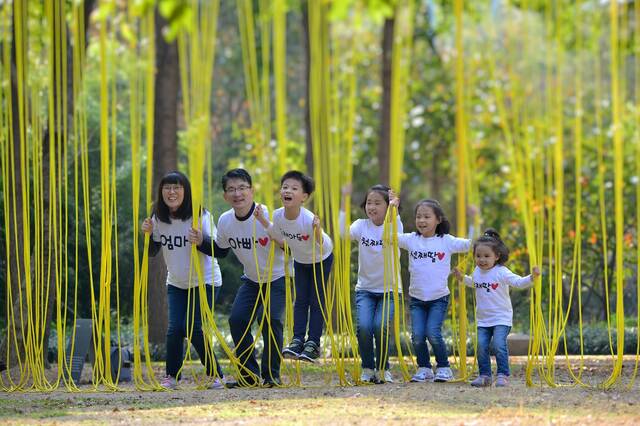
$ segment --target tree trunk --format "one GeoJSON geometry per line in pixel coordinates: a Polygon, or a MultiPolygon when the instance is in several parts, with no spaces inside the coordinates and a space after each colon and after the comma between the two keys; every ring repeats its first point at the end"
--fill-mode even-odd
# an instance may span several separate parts
{"type": "Polygon", "coordinates": [[[308,1],[303,1],[301,5],[302,7],[302,31],[304,39],[304,44],[305,64],[304,68],[305,76],[305,88],[306,98],[304,114],[305,114],[305,140],[306,144],[305,163],[307,167],[306,175],[313,176],[314,172],[313,155],[313,145],[310,114],[310,65],[311,61],[310,52],[310,42],[308,12],[308,1]]]}
{"type": "MultiPolygon", "coordinates": [[[[162,177],[168,172],[177,169],[177,147],[178,113],[179,69],[177,43],[167,43],[162,34],[162,29],[167,23],[156,11],[156,59],[157,71],[155,83],[154,132],[153,183],[154,192],[162,177]]],[[[159,344],[164,343],[167,329],[167,314],[168,310],[166,296],[166,267],[162,254],[149,258],[149,291],[148,295],[149,311],[149,343],[159,344]]]]}
{"type": "Polygon", "coordinates": [[[390,147],[391,117],[392,63],[393,45],[394,27],[395,19],[389,18],[384,21],[382,44],[382,68],[381,77],[383,93],[382,94],[382,102],[380,116],[380,132],[378,148],[379,182],[385,184],[389,184],[390,164],[390,147]]]}

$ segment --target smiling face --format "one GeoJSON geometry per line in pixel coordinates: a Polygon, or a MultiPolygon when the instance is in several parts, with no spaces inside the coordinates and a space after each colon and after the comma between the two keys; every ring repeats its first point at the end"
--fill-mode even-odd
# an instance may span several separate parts
{"type": "Polygon", "coordinates": [[[177,211],[183,203],[184,199],[184,188],[182,185],[175,183],[168,183],[163,185],[162,186],[162,195],[164,203],[166,204],[170,212],[173,213],[177,211]]]}
{"type": "Polygon", "coordinates": [[[382,194],[377,191],[370,191],[366,198],[365,209],[367,216],[374,224],[378,226],[383,224],[387,211],[388,205],[385,199],[382,194]]]}
{"type": "Polygon", "coordinates": [[[419,206],[416,211],[416,216],[415,220],[417,229],[420,234],[425,237],[433,237],[436,231],[436,227],[441,223],[441,219],[437,217],[432,207],[423,204],[419,206]]]}
{"type": "Polygon", "coordinates": [[[285,208],[293,208],[300,207],[308,198],[309,194],[305,193],[303,187],[302,182],[296,179],[290,178],[283,181],[281,187],[280,193],[282,202],[285,208]]]}
{"type": "Polygon", "coordinates": [[[476,264],[480,269],[484,270],[488,270],[494,267],[498,261],[499,257],[494,251],[492,247],[486,244],[479,244],[475,246],[474,256],[476,264]]]}
{"type": "Polygon", "coordinates": [[[236,178],[230,178],[226,183],[223,196],[226,202],[238,213],[245,215],[250,209],[253,204],[253,189],[249,183],[242,179],[236,178]]]}

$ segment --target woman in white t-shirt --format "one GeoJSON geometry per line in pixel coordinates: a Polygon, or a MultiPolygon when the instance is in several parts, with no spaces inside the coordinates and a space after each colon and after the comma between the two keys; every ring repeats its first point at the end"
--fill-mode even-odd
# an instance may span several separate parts
{"type": "Polygon", "coordinates": [[[213,378],[209,388],[223,388],[223,374],[212,350],[208,354],[203,334],[198,286],[199,280],[197,270],[192,265],[192,245],[196,244],[206,293],[208,308],[212,306],[214,295],[217,296],[222,284],[220,269],[217,262],[210,257],[211,247],[205,247],[205,239],[210,242],[212,236],[215,240],[215,230],[210,213],[202,208],[197,227],[192,226],[192,200],[190,182],[182,172],[174,171],[165,175],[159,183],[156,201],[154,205],[152,217],[145,219],[141,227],[143,232],[151,235],[149,253],[153,256],[162,248],[163,257],[167,266],[167,282],[168,324],[166,346],[166,375],[160,383],[166,389],[176,389],[184,357],[183,339],[190,335],[190,340],[198,354],[207,374],[213,378]]]}
{"type": "MultiPolygon", "coordinates": [[[[367,217],[366,219],[357,219],[349,227],[349,238],[358,243],[358,276],[355,288],[356,302],[357,335],[359,351],[362,362],[361,382],[394,382],[389,369],[388,355],[389,339],[389,324],[394,315],[393,288],[397,286],[398,292],[402,291],[399,264],[394,269],[393,252],[383,249],[383,238],[384,222],[389,204],[390,187],[378,184],[370,187],[361,206],[367,217]],[[389,277],[396,276],[395,281],[385,277],[385,269],[389,277]]],[[[351,186],[345,186],[342,191],[343,196],[340,214],[340,230],[344,229],[345,197],[351,193],[351,186]]],[[[398,216],[398,232],[403,233],[403,226],[398,216]]]]}
{"type": "Polygon", "coordinates": [[[533,283],[534,278],[540,275],[540,271],[537,266],[533,266],[531,275],[522,277],[509,270],[504,264],[508,259],[509,251],[497,232],[489,227],[484,233],[474,244],[473,249],[476,266],[473,273],[473,277],[465,276],[458,270],[454,270],[454,274],[460,279],[464,279],[465,285],[476,288],[476,316],[478,345],[477,350],[477,356],[479,371],[479,376],[471,382],[471,386],[478,387],[492,386],[491,364],[489,348],[492,343],[496,354],[497,373],[496,386],[501,387],[507,386],[510,373],[508,355],[507,337],[511,329],[513,313],[509,292],[510,286],[522,289],[530,287],[533,283]]]}

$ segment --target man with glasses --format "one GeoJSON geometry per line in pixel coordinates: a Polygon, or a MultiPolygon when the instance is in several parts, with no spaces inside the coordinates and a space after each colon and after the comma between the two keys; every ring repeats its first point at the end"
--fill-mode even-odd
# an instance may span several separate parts
{"type": "Polygon", "coordinates": [[[243,266],[242,283],[233,302],[229,323],[236,354],[241,364],[239,381],[226,386],[256,386],[262,376],[264,386],[270,387],[281,385],[280,372],[281,350],[283,342],[283,315],[285,304],[284,254],[281,248],[282,242],[272,241],[263,223],[267,224],[268,213],[265,205],[255,204],[251,177],[246,170],[239,168],[228,171],[222,178],[221,182],[225,200],[232,208],[221,215],[218,222],[214,253],[215,257],[225,257],[229,250],[233,251],[243,266]],[[256,360],[251,325],[256,319],[261,323],[264,346],[260,369],[256,360]],[[273,255],[271,253],[272,243],[276,243],[273,255]]]}

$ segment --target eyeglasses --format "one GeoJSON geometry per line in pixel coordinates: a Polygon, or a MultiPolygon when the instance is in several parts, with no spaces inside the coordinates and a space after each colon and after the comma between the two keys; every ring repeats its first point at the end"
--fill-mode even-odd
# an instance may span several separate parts
{"type": "Polygon", "coordinates": [[[168,192],[178,192],[184,189],[185,188],[181,185],[163,185],[162,188],[163,191],[168,192]]]}
{"type": "Polygon", "coordinates": [[[236,193],[245,192],[251,188],[251,187],[246,185],[242,185],[238,187],[228,187],[225,189],[225,193],[227,194],[231,194],[236,193]]]}

